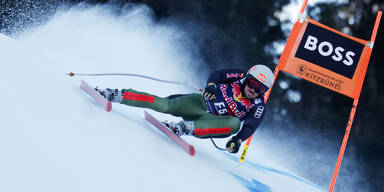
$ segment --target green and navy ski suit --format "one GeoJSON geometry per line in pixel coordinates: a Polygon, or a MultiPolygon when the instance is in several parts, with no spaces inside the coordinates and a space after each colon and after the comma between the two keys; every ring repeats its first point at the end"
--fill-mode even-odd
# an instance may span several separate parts
{"type": "Polygon", "coordinates": [[[211,101],[205,98],[200,94],[188,94],[172,95],[164,98],[131,89],[124,89],[123,99],[121,103],[131,106],[147,108],[160,112],[169,114],[183,118],[186,121],[194,121],[194,136],[200,138],[220,138],[227,137],[233,134],[237,133],[235,138],[244,141],[254,133],[264,116],[266,107],[263,95],[255,99],[248,99],[243,96],[243,92],[244,86],[240,80],[244,77],[247,71],[239,70],[222,70],[211,73],[207,82],[214,82],[217,86],[217,96],[215,100],[211,101]],[[244,121],[243,125],[240,131],[240,121],[244,121]]]}

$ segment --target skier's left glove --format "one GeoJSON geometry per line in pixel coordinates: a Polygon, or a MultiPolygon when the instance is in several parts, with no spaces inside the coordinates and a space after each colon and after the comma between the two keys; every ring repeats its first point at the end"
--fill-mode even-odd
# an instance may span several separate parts
{"type": "Polygon", "coordinates": [[[241,145],[241,141],[242,143],[241,139],[238,139],[234,137],[233,137],[227,142],[226,146],[226,150],[231,153],[236,153],[238,152],[241,145]]]}
{"type": "Polygon", "coordinates": [[[215,100],[216,98],[216,91],[217,93],[216,88],[217,88],[215,83],[210,82],[202,92],[203,97],[204,97],[210,100],[215,100]]]}

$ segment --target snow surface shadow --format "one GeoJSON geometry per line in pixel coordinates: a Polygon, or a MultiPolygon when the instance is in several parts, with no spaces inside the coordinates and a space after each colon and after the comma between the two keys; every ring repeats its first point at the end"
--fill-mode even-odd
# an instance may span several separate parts
{"type": "MultiPolygon", "coordinates": [[[[270,172],[278,174],[292,178],[292,179],[300,181],[325,192],[326,190],[319,186],[291,173],[284,172],[280,170],[268,167],[255,163],[246,160],[242,163],[244,164],[248,167],[252,169],[257,170],[264,172],[270,172]]],[[[272,190],[266,185],[252,178],[252,182],[251,182],[244,178],[230,171],[229,170],[229,174],[233,176],[238,180],[247,188],[251,191],[255,192],[263,191],[268,192],[272,190]]],[[[219,151],[229,159],[237,163],[239,161],[237,157],[222,151],[219,151]]]]}
{"type": "Polygon", "coordinates": [[[253,178],[251,182],[244,178],[240,176],[230,172],[229,174],[231,174],[233,176],[243,184],[246,188],[252,192],[272,192],[271,188],[264,184],[260,182],[253,178]]]}

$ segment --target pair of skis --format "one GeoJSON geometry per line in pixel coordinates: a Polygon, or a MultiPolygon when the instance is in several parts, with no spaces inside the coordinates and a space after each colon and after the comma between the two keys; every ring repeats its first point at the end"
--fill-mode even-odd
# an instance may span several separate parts
{"type": "MultiPolygon", "coordinates": [[[[172,140],[187,153],[192,156],[195,154],[195,150],[193,146],[189,144],[177,135],[167,127],[161,123],[154,117],[152,115],[145,111],[145,120],[146,120],[156,127],[167,136],[172,140]]],[[[87,84],[84,80],[82,80],[80,86],[80,87],[83,91],[89,95],[103,108],[109,113],[112,109],[112,103],[106,99],[97,91],[92,87],[87,84]]]]}

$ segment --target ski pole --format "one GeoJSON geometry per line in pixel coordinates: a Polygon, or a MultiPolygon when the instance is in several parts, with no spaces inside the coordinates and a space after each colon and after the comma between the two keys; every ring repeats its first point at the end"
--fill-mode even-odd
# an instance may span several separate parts
{"type": "Polygon", "coordinates": [[[199,90],[201,92],[204,90],[202,89],[185,83],[173,81],[165,80],[152,77],[139,74],[131,73],[97,73],[93,74],[89,73],[75,73],[71,72],[66,75],[68,75],[72,77],[75,76],[127,76],[143,78],[157,81],[166,83],[182,85],[187,87],[199,90]]]}

